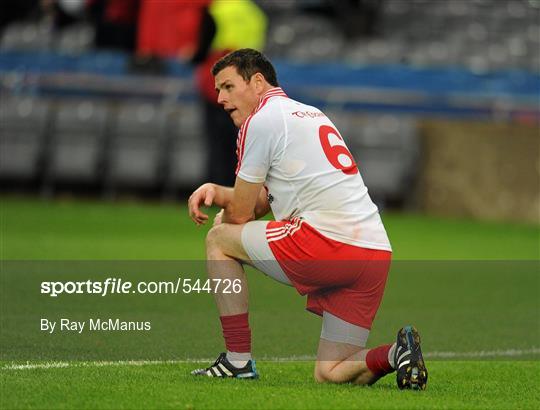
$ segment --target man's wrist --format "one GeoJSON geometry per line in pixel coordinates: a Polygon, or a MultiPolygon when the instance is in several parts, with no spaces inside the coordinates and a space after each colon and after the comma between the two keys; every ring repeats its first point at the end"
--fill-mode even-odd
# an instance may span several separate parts
{"type": "Polygon", "coordinates": [[[249,217],[239,217],[235,214],[233,209],[229,206],[225,208],[224,209],[224,210],[222,218],[222,222],[226,223],[235,224],[243,224],[256,219],[254,213],[249,217]]]}
{"type": "Polygon", "coordinates": [[[232,200],[233,188],[226,187],[212,183],[210,184],[214,190],[215,194],[214,201],[214,205],[219,207],[223,209],[227,208],[232,200]]]}

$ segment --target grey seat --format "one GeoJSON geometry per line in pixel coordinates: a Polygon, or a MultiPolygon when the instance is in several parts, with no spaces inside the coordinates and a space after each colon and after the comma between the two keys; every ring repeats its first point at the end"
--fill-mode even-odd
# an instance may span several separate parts
{"type": "Polygon", "coordinates": [[[0,41],[0,48],[6,50],[21,50],[30,51],[41,50],[50,48],[52,41],[52,31],[50,26],[45,20],[41,23],[14,23],[9,25],[2,34],[0,41]]]}
{"type": "Polygon", "coordinates": [[[351,149],[358,164],[359,169],[370,192],[375,197],[381,199],[404,200],[416,171],[416,166],[419,150],[419,141],[416,129],[416,123],[412,120],[389,115],[361,118],[355,128],[361,129],[360,136],[356,138],[351,149]]]}
{"type": "Polygon", "coordinates": [[[49,106],[46,101],[31,97],[21,98],[2,96],[1,100],[0,121],[0,175],[3,179],[24,180],[29,180],[39,176],[42,156],[44,139],[47,125],[49,106]]]}
{"type": "Polygon", "coordinates": [[[298,14],[293,16],[287,15],[273,20],[270,25],[267,45],[265,51],[273,57],[283,58],[284,57],[295,61],[310,62],[322,62],[339,58],[344,42],[340,31],[335,26],[330,19],[322,17],[298,14]]]}
{"type": "Polygon", "coordinates": [[[389,199],[405,199],[405,194],[407,170],[407,161],[403,158],[400,150],[396,149],[375,149],[372,148],[359,151],[355,155],[358,159],[358,166],[365,183],[368,188],[370,193],[374,198],[386,200],[389,199]]]}
{"type": "Polygon", "coordinates": [[[175,109],[171,116],[168,130],[170,137],[170,149],[168,155],[168,163],[167,182],[168,190],[172,190],[180,188],[190,188],[202,182],[205,177],[207,156],[206,147],[206,140],[203,135],[202,114],[197,104],[182,104],[175,109]]]}
{"type": "Polygon", "coordinates": [[[95,33],[93,27],[88,24],[83,23],[81,24],[77,24],[63,29],[56,40],[56,48],[63,53],[71,53],[75,54],[84,52],[89,50],[92,46],[95,33]]]}
{"type": "Polygon", "coordinates": [[[159,107],[152,103],[144,102],[123,104],[119,107],[112,131],[109,155],[109,165],[107,173],[107,184],[111,187],[152,187],[160,184],[164,147],[165,115],[159,107]]]}
{"type": "Polygon", "coordinates": [[[49,160],[48,171],[49,181],[59,182],[61,181],[91,183],[99,182],[103,169],[103,153],[108,112],[106,103],[92,100],[81,100],[71,101],[67,100],[59,104],[54,122],[51,154],[49,160]]]}

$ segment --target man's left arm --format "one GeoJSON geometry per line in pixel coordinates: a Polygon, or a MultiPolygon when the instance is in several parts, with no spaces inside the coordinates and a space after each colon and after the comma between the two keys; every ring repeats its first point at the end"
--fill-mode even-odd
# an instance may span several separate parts
{"type": "Polygon", "coordinates": [[[223,215],[222,222],[234,224],[243,224],[255,219],[255,209],[260,196],[261,189],[263,189],[263,182],[259,183],[253,183],[245,181],[237,176],[235,183],[232,198],[229,203],[225,206],[223,215]]]}

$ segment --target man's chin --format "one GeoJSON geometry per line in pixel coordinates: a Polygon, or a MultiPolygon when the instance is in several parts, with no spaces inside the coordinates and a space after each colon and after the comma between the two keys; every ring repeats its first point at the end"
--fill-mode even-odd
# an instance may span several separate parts
{"type": "Polygon", "coordinates": [[[237,118],[233,118],[231,115],[231,118],[234,124],[237,128],[240,128],[242,125],[244,121],[244,120],[239,119],[237,118]]]}

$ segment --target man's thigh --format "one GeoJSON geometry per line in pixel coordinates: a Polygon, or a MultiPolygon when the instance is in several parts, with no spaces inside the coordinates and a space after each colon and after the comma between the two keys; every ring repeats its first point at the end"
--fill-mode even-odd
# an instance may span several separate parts
{"type": "Polygon", "coordinates": [[[247,263],[279,282],[287,285],[292,286],[291,282],[283,270],[269,246],[267,235],[267,226],[270,221],[253,221],[245,224],[241,234],[241,239],[243,247],[249,259],[247,263]]]}
{"type": "Polygon", "coordinates": [[[345,321],[324,310],[323,314],[321,334],[317,357],[317,362],[329,362],[342,361],[354,354],[364,350],[369,336],[370,330],[345,321]]]}
{"type": "Polygon", "coordinates": [[[228,256],[250,265],[276,280],[282,283],[292,286],[290,281],[284,272],[270,249],[266,235],[266,227],[269,221],[252,221],[242,225],[222,223],[213,227],[208,234],[208,240],[219,244],[220,251],[228,256]]]}
{"type": "Polygon", "coordinates": [[[318,351],[317,360],[315,364],[314,375],[316,380],[320,382],[345,383],[353,383],[362,385],[371,383],[375,381],[372,374],[365,364],[366,357],[368,350],[359,346],[352,345],[344,343],[332,342],[321,338],[318,351]]]}
{"type": "Polygon", "coordinates": [[[327,340],[321,337],[319,343],[317,354],[317,363],[327,364],[328,363],[336,363],[341,362],[349,358],[353,355],[363,351],[367,348],[351,344],[332,341],[327,340]]]}
{"type": "Polygon", "coordinates": [[[351,366],[351,372],[355,373],[355,362],[364,361],[365,359],[366,348],[365,348],[370,331],[369,330],[347,322],[325,311],[323,317],[321,334],[317,354],[317,358],[315,370],[315,374],[318,379],[324,379],[322,375],[327,374],[339,364],[347,360],[351,366]]]}

